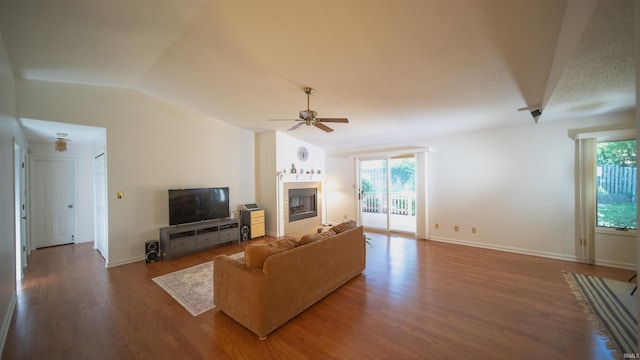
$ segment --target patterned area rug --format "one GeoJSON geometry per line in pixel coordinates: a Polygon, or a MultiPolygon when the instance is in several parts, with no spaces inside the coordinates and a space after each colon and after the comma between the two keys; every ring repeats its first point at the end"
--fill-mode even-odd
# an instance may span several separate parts
{"type": "MultiPolygon", "coordinates": [[[[215,307],[213,300],[213,261],[201,264],[153,278],[152,280],[156,283],[169,294],[193,316],[197,316],[215,307]]],[[[244,251],[230,256],[233,258],[240,258],[244,257],[244,251]]]]}
{"type": "Polygon", "coordinates": [[[618,351],[617,356],[622,359],[625,354],[636,354],[637,322],[637,298],[631,294],[635,284],[578,274],[565,272],[564,276],[578,300],[584,307],[585,311],[599,331],[608,336],[610,340],[607,346],[618,351]]]}

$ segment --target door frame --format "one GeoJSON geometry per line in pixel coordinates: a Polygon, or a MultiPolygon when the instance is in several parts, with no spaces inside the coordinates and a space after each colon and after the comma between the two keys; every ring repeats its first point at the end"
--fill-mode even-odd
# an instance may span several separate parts
{"type": "Polygon", "coordinates": [[[106,265],[108,262],[108,208],[107,185],[107,156],[106,151],[99,151],[93,158],[93,163],[94,201],[94,248],[98,251],[105,261],[106,265]],[[102,158],[103,182],[98,181],[97,172],[97,164],[99,158],[102,158]],[[99,200],[102,200],[104,204],[104,213],[103,218],[100,218],[98,208],[99,200]],[[99,234],[102,225],[104,242],[100,242],[99,239],[101,234],[99,234]],[[98,198],[102,195],[101,199],[98,198]]]}

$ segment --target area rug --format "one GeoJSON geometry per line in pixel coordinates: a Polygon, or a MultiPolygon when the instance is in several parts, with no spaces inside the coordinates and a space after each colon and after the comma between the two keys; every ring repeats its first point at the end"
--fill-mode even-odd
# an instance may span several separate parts
{"type": "MultiPolygon", "coordinates": [[[[205,263],[197,265],[153,278],[152,280],[156,283],[170,295],[192,315],[197,316],[215,307],[213,300],[214,299],[213,276],[213,260],[205,263]]],[[[231,255],[232,258],[243,258],[244,252],[231,255]]]]}
{"type": "Polygon", "coordinates": [[[607,346],[618,351],[617,355],[620,359],[625,354],[636,354],[637,324],[637,298],[631,294],[635,284],[633,283],[611,280],[579,274],[564,272],[565,277],[571,289],[598,330],[610,339],[607,346]]]}

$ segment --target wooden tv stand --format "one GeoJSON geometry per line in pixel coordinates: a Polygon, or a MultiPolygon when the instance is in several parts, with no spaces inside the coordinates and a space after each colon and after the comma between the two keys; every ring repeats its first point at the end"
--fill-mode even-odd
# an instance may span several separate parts
{"type": "Polygon", "coordinates": [[[160,228],[160,251],[163,258],[169,259],[172,257],[181,256],[199,251],[227,242],[238,241],[240,244],[240,228],[238,219],[224,219],[222,220],[214,220],[166,227],[160,228]]]}

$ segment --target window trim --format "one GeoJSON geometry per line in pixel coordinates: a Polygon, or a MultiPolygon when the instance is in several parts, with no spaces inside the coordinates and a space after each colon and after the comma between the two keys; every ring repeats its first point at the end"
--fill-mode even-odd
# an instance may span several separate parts
{"type": "Polygon", "coordinates": [[[614,235],[626,237],[637,237],[638,231],[637,233],[637,229],[619,230],[615,229],[617,228],[596,226],[595,231],[596,234],[614,235]]]}

